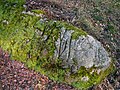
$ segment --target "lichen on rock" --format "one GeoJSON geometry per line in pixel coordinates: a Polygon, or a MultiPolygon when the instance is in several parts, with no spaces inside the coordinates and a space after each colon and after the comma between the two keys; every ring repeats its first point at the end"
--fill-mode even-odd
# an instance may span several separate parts
{"type": "Polygon", "coordinates": [[[10,54],[12,59],[19,60],[23,62],[29,67],[38,71],[48,76],[52,79],[61,82],[67,83],[72,85],[78,88],[87,88],[94,84],[98,83],[103,78],[107,75],[108,75],[111,69],[111,64],[110,66],[111,61],[109,56],[107,52],[104,48],[101,43],[85,32],[81,29],[74,26],[68,23],[60,21],[49,20],[45,18],[34,16],[34,14],[30,15],[21,12],[25,11],[23,7],[18,5],[18,7],[14,7],[14,4],[8,2],[2,2],[1,7],[0,5],[0,10],[3,14],[0,14],[0,47],[1,47],[5,50],[9,51],[10,54]],[[96,72],[100,69],[101,69],[99,73],[96,72]],[[9,6],[5,7],[6,3],[9,6]],[[10,23],[6,24],[6,21],[10,23]],[[107,74],[105,71],[103,70],[107,70],[107,74]],[[2,9],[5,8],[7,9],[2,9]]]}
{"type": "Polygon", "coordinates": [[[68,31],[70,30],[66,30],[63,28],[65,27],[61,28],[61,35],[55,43],[56,43],[57,50],[56,48],[55,53],[54,57],[55,56],[56,56],[61,59],[62,59],[64,65],[62,66],[65,68],[71,68],[71,71],[76,72],[78,71],[81,66],[85,66],[87,68],[91,68],[93,66],[98,67],[105,68],[109,66],[110,62],[111,61],[109,56],[107,52],[101,44],[100,42],[95,39],[91,36],[90,35],[84,36],[83,35],[78,37],[78,39],[72,39],[72,33],[74,33],[74,31],[72,30],[68,31]]]}

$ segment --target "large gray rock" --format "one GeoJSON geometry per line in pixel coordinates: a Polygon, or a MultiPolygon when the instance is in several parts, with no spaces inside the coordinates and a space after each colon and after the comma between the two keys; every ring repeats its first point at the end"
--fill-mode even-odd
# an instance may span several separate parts
{"type": "Polygon", "coordinates": [[[62,64],[63,68],[70,68],[72,72],[76,72],[81,66],[83,66],[87,68],[91,68],[93,66],[98,67],[104,69],[109,66],[110,62],[111,61],[109,56],[107,52],[101,44],[100,42],[95,39],[91,36],[90,35],[84,36],[79,36],[78,39],[72,39],[72,32],[73,34],[74,30],[67,30],[63,27],[61,28],[61,32],[60,36],[56,42],[55,41],[56,48],[54,56],[56,58],[60,58],[58,59],[62,60],[62,64]]]}

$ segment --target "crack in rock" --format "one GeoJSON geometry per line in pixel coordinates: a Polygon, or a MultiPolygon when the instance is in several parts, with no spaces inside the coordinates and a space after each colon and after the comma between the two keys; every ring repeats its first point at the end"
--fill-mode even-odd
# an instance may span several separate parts
{"type": "Polygon", "coordinates": [[[86,67],[87,68],[91,68],[93,66],[98,67],[102,69],[104,69],[108,67],[110,63],[111,60],[107,52],[99,41],[98,41],[91,36],[90,35],[84,36],[79,36],[77,40],[70,38],[72,37],[72,33],[74,32],[73,30],[69,30],[65,31],[65,28],[62,28],[61,30],[61,34],[57,41],[55,42],[56,48],[54,55],[56,57],[60,56],[59,57],[63,62],[63,68],[71,68],[73,72],[77,72],[78,69],[82,66],[86,67]],[[71,67],[75,66],[74,67],[74,68],[71,67]],[[76,62],[76,66],[75,64],[76,62]],[[60,52],[57,52],[58,51],[60,52]]]}

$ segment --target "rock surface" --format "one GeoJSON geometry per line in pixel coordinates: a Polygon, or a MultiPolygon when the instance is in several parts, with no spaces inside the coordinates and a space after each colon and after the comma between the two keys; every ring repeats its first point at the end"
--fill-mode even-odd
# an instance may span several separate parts
{"type": "Polygon", "coordinates": [[[74,33],[74,31],[72,30],[66,30],[63,26],[61,29],[61,33],[59,38],[56,42],[56,45],[57,49],[55,51],[55,56],[56,56],[62,60],[63,62],[63,67],[66,68],[71,68],[72,72],[76,72],[81,66],[83,66],[87,68],[91,68],[92,66],[99,67],[103,69],[104,69],[108,66],[109,66],[110,61],[111,61],[107,52],[99,41],[98,41],[91,36],[90,35],[84,36],[79,36],[78,39],[72,39],[72,33],[74,33]]]}

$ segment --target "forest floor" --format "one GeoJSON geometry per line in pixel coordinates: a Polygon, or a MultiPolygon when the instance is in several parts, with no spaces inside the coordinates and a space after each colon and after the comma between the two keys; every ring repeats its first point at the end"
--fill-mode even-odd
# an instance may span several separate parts
{"type": "MultiPolygon", "coordinates": [[[[77,2],[80,0],[70,0],[70,2],[63,2],[63,0],[58,0],[60,1],[54,0],[26,0],[26,7],[28,11],[35,9],[45,10],[46,14],[45,18],[46,17],[50,19],[66,21],[78,27],[80,27],[100,41],[109,52],[111,56],[116,59],[114,62],[116,67],[116,71],[108,76],[108,77],[101,82],[101,84],[91,87],[90,90],[119,90],[120,88],[120,37],[120,24],[119,19],[120,14],[118,9],[114,8],[110,10],[114,10],[108,12],[107,10],[109,5],[108,1],[110,0],[105,0],[106,2],[107,3],[102,3],[102,5],[98,7],[96,3],[94,2],[89,2],[89,0],[83,1],[85,0],[81,0],[81,2],[77,2]],[[93,15],[94,14],[90,12],[95,12],[90,10],[95,9],[97,16],[93,15]],[[100,7],[101,9],[104,5],[105,10],[101,10],[105,12],[101,12],[100,7]],[[105,17],[100,17],[102,15],[105,17]],[[80,8],[80,12],[78,8],[80,8]],[[85,18],[87,18],[87,22],[85,18]]],[[[1,79],[0,85],[0,89],[7,90],[76,90],[76,89],[69,85],[58,83],[49,79],[49,78],[39,73],[29,69],[22,63],[18,61],[12,60],[10,60],[8,52],[3,51],[0,47],[0,81],[1,79]]]]}

